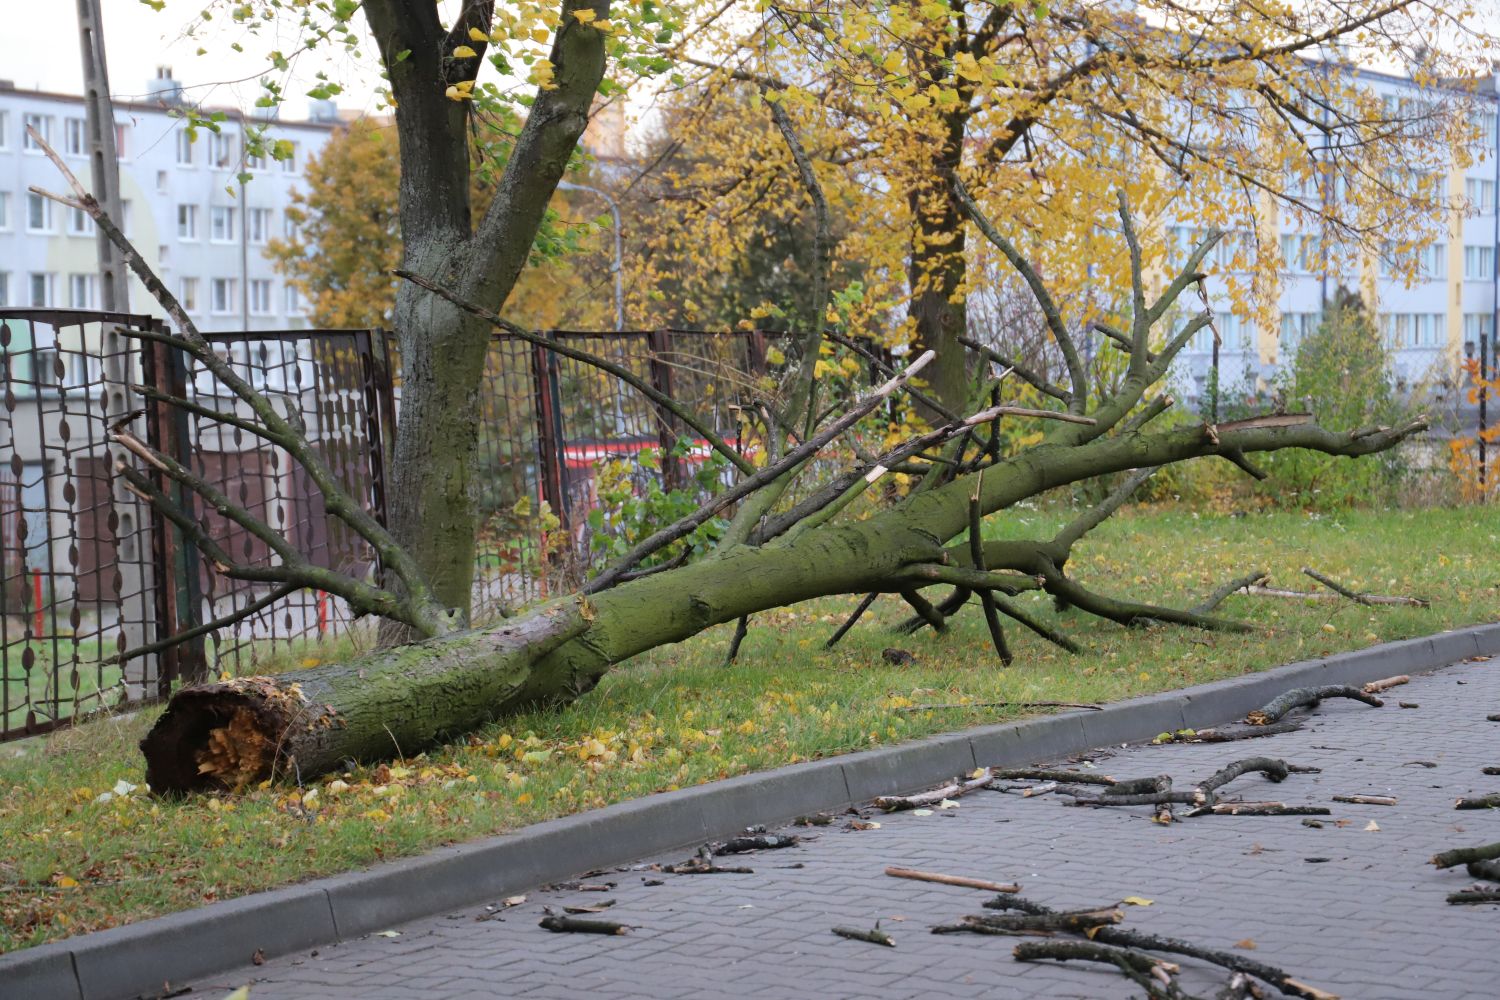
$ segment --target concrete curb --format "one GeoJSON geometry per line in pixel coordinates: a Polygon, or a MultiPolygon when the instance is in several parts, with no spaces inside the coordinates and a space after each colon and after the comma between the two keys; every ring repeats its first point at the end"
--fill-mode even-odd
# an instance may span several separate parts
{"type": "Polygon", "coordinates": [[[1396,674],[1429,671],[1474,656],[1500,653],[1500,623],[1387,644],[1107,706],[1103,711],[1079,711],[984,727],[758,773],[618,804],[361,871],[253,895],[0,956],[0,1000],[116,1000],[161,990],[164,982],[182,983],[247,963],[258,948],[268,957],[335,943],[439,912],[524,891],[586,870],[617,865],[728,835],[752,823],[770,823],[932,785],[979,765],[1016,766],[1103,746],[1148,739],[1163,731],[1221,724],[1243,716],[1287,688],[1312,684],[1361,683],[1396,674]]]}

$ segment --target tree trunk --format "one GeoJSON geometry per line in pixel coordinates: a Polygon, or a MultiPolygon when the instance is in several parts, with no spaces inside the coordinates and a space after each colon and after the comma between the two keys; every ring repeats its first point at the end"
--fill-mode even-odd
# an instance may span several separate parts
{"type": "Polygon", "coordinates": [[[934,350],[938,355],[925,376],[935,397],[954,412],[967,409],[970,389],[965,350],[957,338],[967,335],[967,308],[961,291],[966,275],[966,220],[946,179],[961,160],[967,115],[957,114],[946,117],[946,132],[941,146],[935,153],[930,182],[915,188],[909,200],[914,219],[908,276],[913,292],[908,314],[915,324],[916,350],[934,350]]]}
{"type": "MultiPolygon", "coordinates": [[[[741,546],[715,558],[642,578],[586,597],[577,594],[496,626],[371,654],[350,662],[260,678],[247,678],[181,690],[143,743],[149,785],[159,793],[239,787],[275,775],[294,774],[302,780],[354,761],[416,753],[449,736],[475,728],[498,715],[538,704],[567,702],[590,690],[610,667],[642,651],[683,639],[748,614],[828,595],[896,591],[914,586],[908,568],[944,562],[943,543],[967,529],[972,474],[863,521],[822,526],[781,545],[741,546]]],[[[1101,438],[1083,445],[1038,448],[1024,458],[985,470],[979,499],[984,511],[993,512],[1057,486],[1085,478],[1236,449],[1247,452],[1297,446],[1346,455],[1367,454],[1390,446],[1413,429],[1342,434],[1304,425],[1227,431],[1214,443],[1196,425],[1165,433],[1101,438]]],[[[1029,565],[1036,555],[1017,548],[1014,561],[1029,565]]]]}

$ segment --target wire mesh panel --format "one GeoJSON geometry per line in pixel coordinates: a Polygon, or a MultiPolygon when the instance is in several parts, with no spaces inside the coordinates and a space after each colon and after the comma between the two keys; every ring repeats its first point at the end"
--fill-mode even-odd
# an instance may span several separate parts
{"type": "Polygon", "coordinates": [[[142,376],[135,344],[120,334],[120,328],[147,329],[155,324],[147,317],[51,310],[0,310],[0,562],[0,739],[42,732],[91,711],[162,691],[173,679],[155,655],[120,664],[118,654],[158,638],[159,624],[153,573],[153,518],[148,506],[118,480],[108,432],[113,425],[149,440],[153,433],[143,413],[130,407],[129,384],[142,376]]]}
{"type": "MultiPolygon", "coordinates": [[[[287,331],[207,335],[216,352],[280,412],[294,416],[337,481],[379,519],[384,519],[384,474],[390,387],[375,351],[384,339],[367,331],[287,331]]],[[[279,565],[278,539],[311,563],[362,579],[375,579],[379,570],[371,547],[339,519],[329,517],[323,495],[306,470],[277,445],[236,424],[193,413],[185,432],[187,464],[242,517],[222,514],[206,503],[198,506],[209,535],[239,565],[256,568],[279,565]],[[275,537],[268,540],[246,525],[247,518],[271,527],[275,537]]],[[[355,634],[355,618],[343,600],[321,591],[300,591],[212,632],[208,652],[213,669],[239,674],[274,663],[322,655],[313,646],[338,636],[366,642],[368,636],[355,634]]],[[[196,573],[196,604],[204,621],[233,616],[265,598],[275,584],[242,580],[203,560],[196,573]]],[[[189,363],[186,390],[197,405],[258,427],[251,411],[198,362],[189,363]]]]}

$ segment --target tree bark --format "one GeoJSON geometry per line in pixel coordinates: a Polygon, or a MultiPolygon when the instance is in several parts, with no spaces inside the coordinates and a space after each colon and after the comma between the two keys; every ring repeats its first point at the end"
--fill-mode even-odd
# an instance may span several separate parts
{"type": "MultiPolygon", "coordinates": [[[[152,790],[174,792],[239,787],[277,774],[307,778],[340,766],[348,759],[367,760],[420,752],[449,735],[473,729],[498,715],[533,705],[566,702],[591,689],[611,666],[648,649],[688,638],[716,624],[822,596],[904,590],[911,567],[941,561],[945,542],[967,529],[974,476],[965,476],[862,521],[827,524],[783,545],[738,547],[715,557],[585,596],[575,595],[487,629],[468,631],[404,648],[381,651],[344,663],[264,678],[249,678],[181,690],[143,743],[152,790]]],[[[1256,451],[1297,446],[1350,456],[1387,448],[1413,428],[1370,434],[1340,434],[1306,426],[1244,429],[1209,443],[1196,426],[1155,434],[1106,437],[1081,445],[1037,448],[1024,458],[987,469],[979,492],[981,508],[992,512],[1054,487],[1096,475],[1189,459],[1227,447],[1256,451]]]]}

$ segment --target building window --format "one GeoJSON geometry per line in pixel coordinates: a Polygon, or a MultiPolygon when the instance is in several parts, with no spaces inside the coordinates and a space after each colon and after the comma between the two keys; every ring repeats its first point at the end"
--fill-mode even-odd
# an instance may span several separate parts
{"type": "Polygon", "coordinates": [[[1316,234],[1284,234],[1279,238],[1284,270],[1294,273],[1311,273],[1322,265],[1320,239],[1316,234]]]}
{"type": "Polygon", "coordinates": [[[195,277],[183,277],[180,283],[179,300],[184,310],[190,313],[195,313],[199,311],[199,301],[198,297],[199,279],[195,277]]]}
{"type": "Polygon", "coordinates": [[[65,127],[64,142],[64,150],[67,155],[74,156],[87,156],[86,124],[83,118],[67,118],[64,122],[65,127]]]}
{"type": "Polygon", "coordinates": [[[10,275],[8,272],[0,271],[0,306],[6,306],[10,304],[10,295],[9,284],[10,275]]]}
{"type": "Polygon", "coordinates": [[[77,309],[97,309],[97,276],[93,274],[70,274],[69,279],[69,307],[77,309]]]}
{"type": "Polygon", "coordinates": [[[198,218],[197,205],[189,204],[178,204],[177,209],[177,230],[179,239],[185,241],[198,241],[198,218]]]}
{"type": "Polygon", "coordinates": [[[272,213],[270,209],[262,208],[250,208],[247,217],[249,243],[263,245],[268,241],[271,225],[272,213]]]}
{"type": "Polygon", "coordinates": [[[1304,312],[1290,312],[1281,314],[1280,350],[1285,357],[1293,355],[1304,340],[1319,327],[1321,319],[1320,313],[1304,312]]]}
{"type": "Polygon", "coordinates": [[[195,143],[192,135],[186,128],[176,132],[176,161],[178,165],[191,167],[194,163],[194,153],[195,143]]]}
{"type": "Polygon", "coordinates": [[[116,123],[114,127],[115,131],[116,153],[116,158],[120,160],[128,159],[129,144],[129,127],[121,123],[116,123]]]}
{"type": "Polygon", "coordinates": [[[1464,340],[1477,345],[1482,338],[1488,338],[1493,345],[1493,313],[1471,313],[1464,316],[1464,340]]]}
{"type": "Polygon", "coordinates": [[[212,206],[211,211],[211,222],[210,237],[212,241],[222,243],[234,242],[235,236],[235,208],[223,206],[212,206]]]}
{"type": "Polygon", "coordinates": [[[300,225],[292,210],[283,214],[283,237],[288,240],[296,240],[300,234],[300,225]]]}
{"type": "Polygon", "coordinates": [[[296,173],[298,168],[297,164],[298,160],[299,144],[295,142],[288,142],[284,148],[289,149],[289,155],[280,161],[281,169],[283,173],[296,173]]]}
{"type": "Polygon", "coordinates": [[[210,134],[209,159],[210,165],[220,168],[227,168],[233,166],[235,162],[235,137],[232,133],[217,132],[210,134]]]}
{"type": "Polygon", "coordinates": [[[1388,349],[1439,347],[1445,339],[1446,314],[1442,313],[1383,313],[1378,316],[1378,324],[1382,338],[1388,349]]]}
{"type": "Polygon", "coordinates": [[[81,209],[74,207],[69,207],[68,214],[67,231],[69,235],[78,236],[93,236],[95,232],[95,225],[93,219],[81,209]]]}
{"type": "Polygon", "coordinates": [[[210,281],[210,311],[216,314],[227,314],[235,310],[237,282],[235,279],[215,278],[210,281]]]}
{"type": "MultiPolygon", "coordinates": [[[[1414,256],[1416,268],[1415,278],[1419,280],[1438,280],[1446,278],[1447,245],[1443,243],[1432,243],[1415,251],[1414,256]]],[[[1392,245],[1388,243],[1379,257],[1379,274],[1383,277],[1392,277],[1399,273],[1403,264],[1396,254],[1392,245]]]]}
{"type": "Polygon", "coordinates": [[[254,171],[262,171],[266,170],[268,165],[266,157],[263,153],[249,154],[246,159],[246,169],[254,171]]]}
{"type": "Polygon", "coordinates": [[[1491,180],[1486,180],[1474,178],[1467,178],[1465,182],[1466,197],[1470,204],[1479,214],[1484,215],[1492,214],[1495,209],[1495,182],[1491,180]]]}
{"type": "Polygon", "coordinates": [[[302,316],[304,310],[303,299],[299,288],[293,284],[287,284],[284,288],[285,314],[290,317],[302,316]]]}
{"type": "Polygon", "coordinates": [[[1479,109],[1474,112],[1473,123],[1479,133],[1479,142],[1486,151],[1494,151],[1497,144],[1497,115],[1495,110],[1485,109],[1479,109]]]}
{"type": "Polygon", "coordinates": [[[10,216],[10,196],[9,192],[0,191],[0,231],[11,229],[10,216]]]}
{"type": "Polygon", "coordinates": [[[1464,280],[1483,281],[1491,280],[1494,276],[1494,246],[1466,246],[1464,253],[1464,280]]]}
{"type": "Polygon", "coordinates": [[[248,287],[250,300],[249,305],[250,312],[255,315],[268,315],[272,314],[271,300],[272,296],[272,281],[264,279],[252,279],[248,287]]]}
{"type": "Polygon", "coordinates": [[[55,275],[51,273],[34,273],[29,274],[30,307],[44,308],[53,306],[55,301],[55,275]]]}
{"type": "Polygon", "coordinates": [[[0,110],[0,151],[9,150],[9,112],[4,110],[0,110]]]}
{"type": "Polygon", "coordinates": [[[51,232],[53,228],[52,209],[51,201],[34,192],[28,192],[27,225],[28,231],[42,233],[51,232]]]}
{"type": "Polygon", "coordinates": [[[23,117],[23,148],[28,151],[40,153],[42,149],[41,145],[34,141],[27,129],[34,129],[46,143],[51,144],[51,117],[35,113],[25,113],[23,117]]]}

